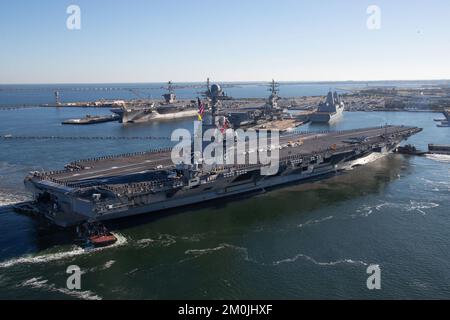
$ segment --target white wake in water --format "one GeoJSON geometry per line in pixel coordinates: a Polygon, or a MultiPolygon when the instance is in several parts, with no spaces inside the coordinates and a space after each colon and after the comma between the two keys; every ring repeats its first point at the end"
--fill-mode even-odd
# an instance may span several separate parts
{"type": "Polygon", "coordinates": [[[0,268],[6,268],[18,265],[27,264],[39,264],[51,262],[70,258],[87,254],[95,253],[101,251],[119,247],[127,243],[127,239],[119,233],[113,233],[118,239],[116,243],[108,247],[101,248],[87,249],[75,246],[70,251],[60,252],[48,254],[33,256],[32,255],[16,258],[2,262],[0,262],[0,268]]]}
{"type": "Polygon", "coordinates": [[[390,203],[384,202],[386,203],[382,203],[375,205],[364,205],[356,210],[356,212],[359,214],[353,215],[352,216],[352,217],[363,216],[363,217],[367,217],[373,213],[374,211],[376,212],[380,212],[382,208],[387,207],[391,205],[390,203]]]}
{"type": "Polygon", "coordinates": [[[178,263],[184,263],[184,262],[199,258],[205,255],[211,254],[215,252],[227,249],[230,249],[239,252],[243,256],[245,261],[247,261],[256,262],[254,261],[249,259],[249,256],[247,248],[237,246],[226,243],[222,243],[224,244],[219,244],[218,246],[213,248],[199,249],[190,249],[185,251],[185,254],[192,257],[178,261],[180,262],[178,263]]]}
{"type": "Polygon", "coordinates": [[[406,211],[410,212],[412,211],[416,211],[424,215],[426,215],[426,211],[425,210],[434,208],[439,207],[439,204],[434,203],[430,202],[426,202],[414,201],[411,200],[410,202],[410,206],[405,208],[406,211]]]}
{"type": "Polygon", "coordinates": [[[30,196],[22,195],[19,194],[17,195],[5,192],[0,190],[0,208],[4,206],[8,206],[19,203],[32,200],[30,196]]]}
{"type": "Polygon", "coordinates": [[[152,238],[147,238],[136,240],[135,243],[138,247],[142,248],[153,247],[168,247],[174,244],[178,241],[189,242],[198,242],[205,238],[209,234],[214,234],[215,232],[211,231],[209,232],[196,234],[184,236],[179,236],[167,234],[160,234],[152,238]]]}
{"type": "Polygon", "coordinates": [[[40,277],[37,278],[32,278],[23,282],[20,286],[23,287],[29,287],[35,289],[39,289],[47,291],[60,293],[80,299],[85,300],[102,300],[102,298],[96,294],[91,291],[86,291],[70,290],[66,288],[58,288],[53,284],[49,284],[47,280],[40,277]]]}
{"type": "Polygon", "coordinates": [[[240,247],[225,243],[223,243],[214,248],[198,249],[194,249],[186,250],[185,253],[187,255],[192,255],[198,257],[207,254],[226,249],[230,249],[238,251],[245,254],[247,260],[248,260],[248,256],[247,249],[242,247],[240,247]]]}
{"type": "Polygon", "coordinates": [[[151,238],[141,239],[137,241],[136,242],[139,247],[144,248],[151,246],[152,247],[156,247],[154,246],[161,247],[167,247],[171,245],[176,243],[176,238],[173,236],[166,234],[160,234],[162,235],[158,235],[158,237],[154,239],[151,238]]]}
{"type": "MultiPolygon", "coordinates": [[[[0,182],[2,182],[0,188],[0,207],[7,206],[18,203],[31,200],[31,196],[26,194],[25,195],[23,190],[19,191],[19,193],[15,192],[16,179],[10,177],[14,176],[19,175],[20,177],[24,176],[26,172],[28,172],[29,167],[25,167],[15,164],[7,163],[9,162],[0,161],[0,182]],[[13,190],[10,189],[13,188],[13,190]]],[[[21,177],[20,180],[23,181],[21,177]]]]}
{"type": "Polygon", "coordinates": [[[450,163],[450,155],[438,154],[429,154],[425,156],[427,157],[425,158],[429,158],[428,159],[444,163],[450,163]]]}
{"type": "Polygon", "coordinates": [[[350,259],[343,259],[334,261],[326,262],[320,262],[311,257],[304,254],[298,254],[293,257],[273,262],[272,264],[273,266],[277,266],[281,264],[290,263],[297,261],[298,259],[302,258],[313,263],[314,264],[321,266],[333,266],[343,264],[360,265],[364,266],[368,266],[369,264],[363,261],[357,261],[350,259]]]}
{"type": "MultiPolygon", "coordinates": [[[[231,249],[239,252],[244,255],[245,261],[252,262],[259,265],[266,266],[276,266],[288,263],[292,263],[302,258],[316,265],[321,266],[332,266],[344,264],[367,266],[370,265],[363,261],[348,259],[342,259],[334,261],[326,262],[320,262],[309,256],[304,254],[298,254],[291,258],[287,258],[282,260],[276,261],[269,263],[262,263],[249,258],[248,249],[243,247],[236,246],[229,244],[225,243],[212,248],[200,249],[192,249],[185,251],[185,255],[191,255],[195,258],[210,254],[219,251],[226,249],[231,249]]],[[[184,262],[192,259],[185,259],[180,262],[184,262]]]]}
{"type": "Polygon", "coordinates": [[[445,181],[435,181],[424,178],[420,178],[420,180],[424,182],[434,191],[445,191],[446,188],[449,192],[450,190],[450,179],[449,179],[445,181]]]}
{"type": "Polygon", "coordinates": [[[411,200],[408,202],[400,202],[396,203],[392,202],[384,202],[374,205],[365,205],[361,207],[356,210],[357,214],[350,215],[352,218],[361,217],[359,216],[367,217],[374,213],[381,212],[385,208],[397,209],[402,212],[407,212],[418,213],[423,215],[427,215],[427,210],[439,207],[439,204],[431,202],[428,202],[411,200]]]}
{"type": "Polygon", "coordinates": [[[333,219],[333,216],[329,216],[324,218],[315,220],[310,220],[302,224],[299,224],[298,227],[301,228],[309,225],[318,224],[322,222],[324,222],[333,219]]]}
{"type": "Polygon", "coordinates": [[[112,267],[116,262],[115,260],[112,260],[108,261],[102,265],[88,269],[87,271],[82,272],[82,274],[85,274],[89,272],[93,272],[104,271],[112,267]]]}

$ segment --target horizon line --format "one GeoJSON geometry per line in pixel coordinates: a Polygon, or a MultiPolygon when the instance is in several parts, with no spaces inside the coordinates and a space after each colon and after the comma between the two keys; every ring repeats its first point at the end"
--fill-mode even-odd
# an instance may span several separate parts
{"type": "MultiPolygon", "coordinates": [[[[23,85],[89,85],[100,84],[104,85],[125,84],[164,84],[170,81],[174,83],[192,84],[205,83],[207,80],[197,81],[176,81],[168,80],[166,81],[153,81],[145,82],[141,81],[135,82],[45,82],[41,82],[8,83],[4,83],[0,82],[0,85],[4,86],[23,85]]],[[[287,81],[279,80],[275,82],[282,83],[352,83],[350,82],[356,83],[391,82],[415,82],[450,81],[450,78],[446,79],[405,79],[383,80],[285,80],[287,81]]],[[[249,80],[241,81],[218,80],[216,81],[211,81],[211,83],[243,84],[252,83],[263,83],[270,82],[270,80],[265,81],[263,80],[249,80]]]]}

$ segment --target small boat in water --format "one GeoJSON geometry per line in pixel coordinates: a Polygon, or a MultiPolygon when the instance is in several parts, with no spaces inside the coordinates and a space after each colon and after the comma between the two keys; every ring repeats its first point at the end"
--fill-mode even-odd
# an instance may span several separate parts
{"type": "Polygon", "coordinates": [[[80,237],[86,242],[88,246],[96,247],[106,247],[112,245],[117,242],[117,238],[114,234],[107,230],[107,228],[102,224],[98,222],[92,223],[85,223],[77,228],[77,232],[80,237]]]}
{"type": "Polygon", "coordinates": [[[100,235],[95,235],[88,238],[89,242],[95,247],[104,247],[109,246],[117,242],[117,239],[112,233],[108,232],[106,234],[100,235]]]}

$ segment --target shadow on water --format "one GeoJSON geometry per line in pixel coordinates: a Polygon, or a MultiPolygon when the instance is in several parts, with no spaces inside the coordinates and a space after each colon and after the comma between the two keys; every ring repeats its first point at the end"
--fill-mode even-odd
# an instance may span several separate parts
{"type": "MultiPolygon", "coordinates": [[[[400,172],[409,169],[409,159],[399,155],[391,155],[369,165],[337,174],[330,174],[300,182],[296,182],[273,188],[205,202],[131,217],[123,218],[105,222],[106,227],[113,231],[125,231],[132,228],[145,226],[184,213],[192,214],[189,218],[192,223],[202,224],[203,214],[211,214],[223,216],[220,219],[227,219],[226,215],[234,215],[240,218],[226,222],[234,226],[243,227],[255,225],[263,221],[270,223],[279,220],[281,213],[285,219],[293,215],[304,214],[328,206],[335,206],[343,202],[372,194],[383,193],[390,182],[399,178],[400,172]]],[[[77,240],[75,228],[64,229],[49,225],[44,222],[33,219],[33,230],[29,230],[27,236],[29,241],[34,244],[36,251],[44,251],[56,246],[74,245],[77,240]]]]}
{"type": "Polygon", "coordinates": [[[399,155],[391,155],[366,166],[356,168],[352,170],[333,174],[328,174],[299,182],[294,182],[284,185],[208,201],[202,203],[189,205],[136,216],[123,218],[107,222],[108,227],[114,230],[123,230],[156,222],[156,221],[186,213],[196,214],[202,212],[216,215],[237,214],[241,218],[236,223],[252,224],[259,222],[263,219],[274,220],[278,219],[280,212],[284,215],[304,213],[327,206],[334,206],[342,202],[371,194],[383,193],[389,183],[399,178],[401,172],[409,169],[409,159],[399,155]],[[256,201],[259,209],[257,215],[247,211],[248,205],[252,206],[256,201]]]}
{"type": "Polygon", "coordinates": [[[44,250],[57,245],[68,245],[73,244],[76,239],[77,239],[77,235],[74,228],[65,228],[59,227],[50,223],[44,218],[32,217],[25,213],[16,212],[12,206],[8,206],[6,207],[0,207],[0,213],[9,214],[13,214],[24,217],[31,218],[32,222],[32,227],[28,229],[30,231],[28,235],[39,250],[44,250]]]}

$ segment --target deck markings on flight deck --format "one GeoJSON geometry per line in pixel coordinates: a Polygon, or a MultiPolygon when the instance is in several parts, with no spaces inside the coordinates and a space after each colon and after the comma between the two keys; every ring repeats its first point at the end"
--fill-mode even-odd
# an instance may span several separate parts
{"type": "MultiPolygon", "coordinates": [[[[117,166],[109,168],[96,170],[87,170],[87,172],[61,176],[61,178],[71,178],[83,176],[94,178],[101,176],[102,175],[97,175],[93,176],[91,175],[96,174],[105,173],[109,171],[120,170],[119,172],[126,172],[141,169],[141,168],[145,169],[148,167],[142,167],[142,164],[147,163],[162,162],[170,159],[170,157],[163,157],[153,160],[148,159],[142,162],[137,163],[133,163],[120,166],[117,166]],[[129,168],[131,169],[124,169],[129,168]]],[[[340,138],[355,135],[355,132],[345,132],[332,136],[329,138],[340,138]]],[[[371,129],[359,132],[357,134],[366,133],[376,133],[381,130],[385,130],[385,128],[378,128],[376,129],[371,129]]]]}
{"type": "MultiPolygon", "coordinates": [[[[100,173],[102,172],[113,171],[113,168],[105,168],[107,169],[94,170],[90,170],[87,172],[83,173],[79,173],[76,175],[80,176],[88,176],[94,174],[100,173]]],[[[137,166],[143,165],[145,163],[149,163],[148,160],[147,161],[136,163],[129,164],[121,166],[120,166],[115,169],[114,170],[137,166]]],[[[155,162],[170,159],[170,157],[166,157],[168,158],[162,158],[154,160],[150,160],[150,162],[155,162]]],[[[68,177],[74,177],[75,175],[76,174],[73,174],[68,177]]],[[[128,170],[120,170],[123,171],[130,171],[128,170]]]]}
{"type": "MultiPolygon", "coordinates": [[[[145,163],[149,163],[171,159],[168,157],[164,157],[166,158],[161,158],[154,160],[146,160],[143,162],[129,164],[117,167],[114,167],[110,168],[91,171],[90,171],[83,173],[77,175],[80,176],[88,176],[93,174],[97,174],[102,172],[106,172],[115,170],[120,169],[120,172],[126,172],[139,169],[142,164],[145,163]],[[131,168],[129,169],[124,169],[126,168],[131,168]]],[[[354,134],[353,132],[349,133],[345,133],[338,135],[334,136],[337,137],[343,137],[351,135],[355,135],[354,134]]],[[[373,130],[367,130],[362,132],[361,133],[373,132],[373,130]]],[[[97,175],[95,176],[90,176],[90,178],[96,178],[102,175],[97,175]]],[[[73,178],[76,175],[72,175],[73,178]]]]}
{"type": "MultiPolygon", "coordinates": [[[[148,169],[148,166],[144,165],[143,167],[142,164],[144,163],[139,163],[135,164],[125,166],[128,167],[132,166],[131,167],[133,168],[123,169],[123,170],[121,169],[126,167],[121,167],[120,173],[125,172],[133,171],[141,169],[148,169]]],[[[104,174],[100,174],[92,176],[89,176],[89,174],[93,174],[100,173],[100,171],[95,171],[97,172],[88,172],[82,175],[86,176],[86,178],[92,179],[102,177],[104,176],[104,174]]],[[[101,170],[101,172],[105,172],[110,170],[111,169],[107,169],[105,170],[101,170]]],[[[137,172],[135,173],[139,173],[141,172],[137,172]]],[[[149,170],[145,171],[148,172],[149,170]]],[[[112,169],[111,172],[112,174],[112,169]]]]}

